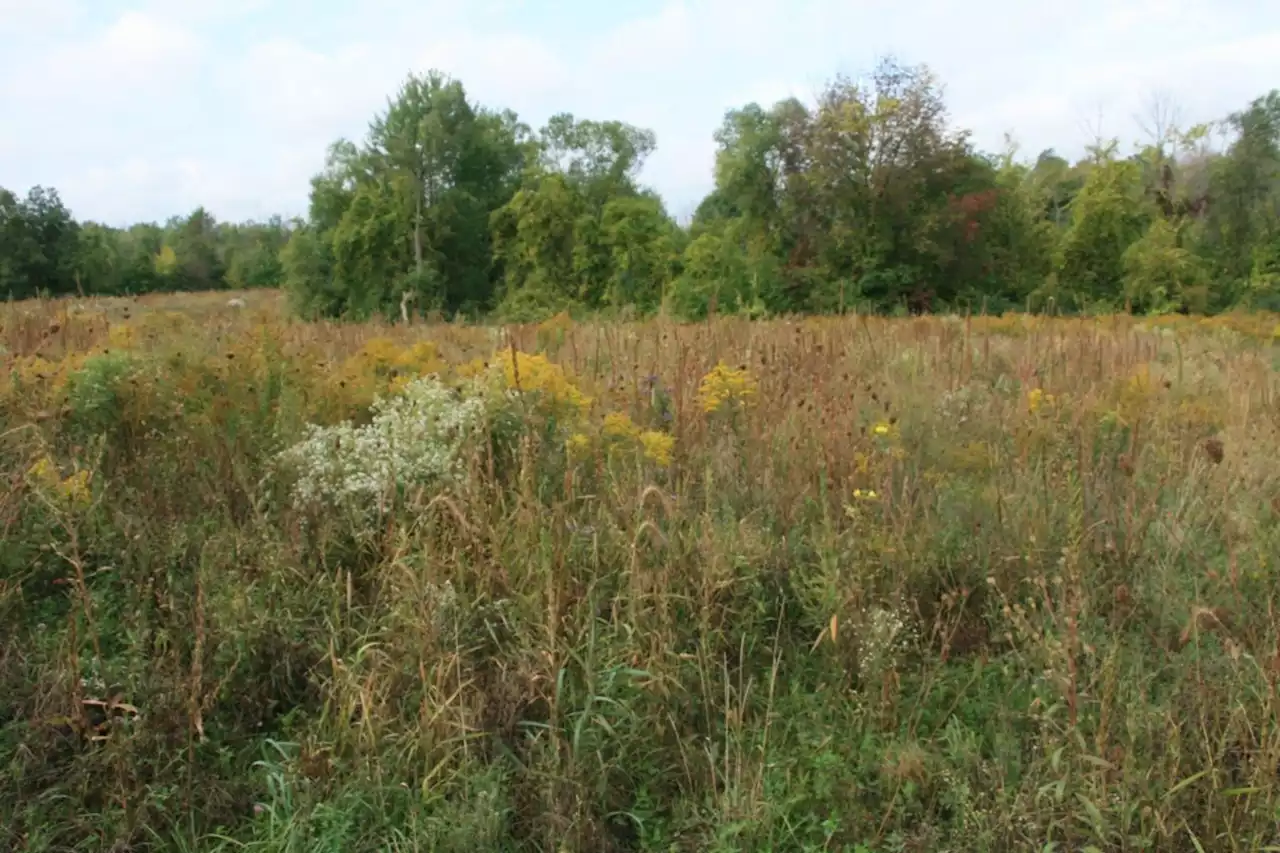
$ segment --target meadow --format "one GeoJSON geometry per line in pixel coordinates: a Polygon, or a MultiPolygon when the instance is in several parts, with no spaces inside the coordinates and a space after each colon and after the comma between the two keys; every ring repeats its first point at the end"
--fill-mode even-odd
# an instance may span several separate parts
{"type": "Polygon", "coordinates": [[[235,309],[225,293],[8,303],[0,314],[0,682],[0,849],[20,851],[983,851],[1280,850],[1280,317],[853,317],[594,324],[564,317],[518,326],[305,323],[289,318],[277,293],[253,292],[235,309]]]}

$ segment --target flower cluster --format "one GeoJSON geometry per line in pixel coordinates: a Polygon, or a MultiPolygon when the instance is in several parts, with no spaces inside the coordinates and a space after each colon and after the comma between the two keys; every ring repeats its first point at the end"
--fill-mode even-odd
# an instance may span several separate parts
{"type": "Polygon", "coordinates": [[[339,396],[350,397],[356,403],[370,403],[378,394],[400,393],[414,380],[424,376],[443,373],[447,366],[440,357],[436,343],[429,341],[419,341],[408,347],[402,347],[389,337],[380,336],[368,339],[359,350],[347,359],[333,376],[334,383],[344,392],[339,396]]]}
{"type": "Polygon", "coordinates": [[[874,511],[873,507],[880,499],[879,493],[873,489],[855,488],[852,493],[852,501],[844,504],[844,510],[846,517],[855,522],[860,522],[871,518],[874,511]]]}
{"type": "Polygon", "coordinates": [[[746,403],[757,394],[758,386],[754,377],[746,369],[734,369],[727,367],[722,360],[708,373],[702,379],[699,390],[699,397],[703,410],[708,413],[714,412],[727,403],[737,402],[746,403]]]}
{"type": "Polygon", "coordinates": [[[1028,411],[1033,414],[1037,412],[1044,406],[1051,406],[1057,401],[1054,395],[1045,393],[1041,388],[1034,388],[1029,392],[1028,399],[1028,411]]]}
{"type": "Polygon", "coordinates": [[[564,405],[579,414],[583,413],[590,407],[591,399],[582,393],[566,375],[563,369],[543,356],[516,351],[503,354],[497,357],[496,374],[499,381],[504,388],[540,394],[543,398],[555,405],[564,405]]]}
{"type": "Polygon", "coordinates": [[[32,486],[45,492],[63,506],[75,508],[87,506],[91,501],[92,497],[90,488],[91,472],[87,470],[78,470],[67,477],[63,477],[51,457],[44,455],[27,470],[27,479],[32,486]]]}
{"type": "MultiPolygon", "coordinates": [[[[660,467],[666,467],[671,463],[675,442],[674,436],[661,431],[641,429],[627,414],[619,412],[606,413],[600,428],[600,433],[612,451],[638,451],[642,456],[660,467]]],[[[578,432],[570,435],[565,444],[571,458],[583,458],[588,454],[593,444],[592,440],[586,434],[578,432]]]]}
{"type": "Polygon", "coordinates": [[[602,431],[605,436],[618,439],[637,439],[640,433],[639,427],[625,413],[611,412],[605,415],[602,426],[602,431]]]}
{"type": "Polygon", "coordinates": [[[592,445],[591,439],[588,435],[578,432],[574,432],[566,441],[566,449],[571,459],[579,459],[584,458],[590,453],[592,445]]]}
{"type": "Polygon", "coordinates": [[[657,431],[645,431],[640,433],[638,437],[645,457],[659,466],[664,467],[670,464],[675,443],[675,438],[669,434],[657,431]]]}
{"type": "Polygon", "coordinates": [[[858,658],[860,671],[864,678],[872,677],[896,666],[902,655],[909,652],[917,639],[916,629],[910,618],[893,608],[875,608],[868,615],[860,635],[858,658]]]}
{"type": "Polygon", "coordinates": [[[486,400],[479,396],[461,397],[433,376],[409,382],[400,396],[375,400],[372,423],[358,428],[346,422],[330,427],[311,427],[305,439],[282,453],[280,458],[297,472],[293,495],[298,503],[380,499],[394,487],[441,486],[457,480],[461,473],[461,452],[469,440],[479,433],[485,421],[486,400]]]}

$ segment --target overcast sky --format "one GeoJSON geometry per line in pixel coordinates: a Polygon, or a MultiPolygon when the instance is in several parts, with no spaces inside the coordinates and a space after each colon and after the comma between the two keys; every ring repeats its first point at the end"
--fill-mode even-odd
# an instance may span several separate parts
{"type": "Polygon", "coordinates": [[[808,99],[833,74],[866,71],[883,53],[930,65],[943,80],[954,120],[972,130],[979,145],[995,150],[1010,130],[1028,155],[1050,146],[1077,153],[1101,113],[1104,133],[1131,143],[1139,137],[1132,115],[1155,90],[1172,94],[1187,122],[1220,117],[1280,84],[1280,0],[1081,0],[1056,4],[1014,0],[360,0],[0,0],[0,186],[23,193],[33,184],[54,185],[77,216],[114,223],[162,219],[204,205],[223,220],[305,213],[309,177],[321,166],[327,144],[338,137],[361,138],[369,121],[410,70],[440,69],[462,80],[475,101],[514,109],[534,127],[559,110],[590,118],[616,118],[655,130],[659,143],[641,178],[663,194],[674,214],[687,214],[710,186],[715,131],[726,109],[756,100],[766,105],[791,93],[808,99]]]}

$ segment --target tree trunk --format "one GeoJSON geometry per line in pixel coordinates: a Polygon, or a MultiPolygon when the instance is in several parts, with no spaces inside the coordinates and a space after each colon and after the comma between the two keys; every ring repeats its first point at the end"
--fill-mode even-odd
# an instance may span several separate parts
{"type": "Polygon", "coordinates": [[[422,271],[422,257],[423,253],[422,246],[422,193],[419,191],[416,198],[414,232],[414,245],[415,273],[420,276],[422,271]]]}

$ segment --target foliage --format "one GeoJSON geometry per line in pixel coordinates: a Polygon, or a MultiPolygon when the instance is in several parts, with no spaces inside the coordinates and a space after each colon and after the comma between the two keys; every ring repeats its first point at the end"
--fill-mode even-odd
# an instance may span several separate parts
{"type": "Polygon", "coordinates": [[[0,188],[0,292],[13,299],[74,294],[140,294],[158,291],[207,290],[229,288],[276,288],[284,281],[280,255],[289,231],[281,220],[233,225],[219,223],[202,207],[186,217],[175,217],[163,226],[140,224],[122,230],[93,222],[76,223],[54,190],[35,186],[23,201],[0,188]]]}
{"type": "Polygon", "coordinates": [[[1144,236],[1129,245],[1122,258],[1125,274],[1124,294],[1131,306],[1138,311],[1163,313],[1175,307],[1186,307],[1198,313],[1205,314],[1207,293],[1206,278],[1199,258],[1179,244],[1179,236],[1173,225],[1163,219],[1155,219],[1144,236]]]}
{"type": "Polygon", "coordinates": [[[1087,313],[1113,310],[1203,312],[1280,308],[1280,92],[1270,92],[1218,122],[1180,128],[1170,105],[1156,101],[1154,115],[1139,123],[1149,138],[1125,156],[1117,139],[1097,138],[1075,163],[1051,149],[1023,159],[1010,139],[1001,152],[981,152],[948,113],[942,83],[926,66],[905,65],[889,56],[860,76],[836,76],[809,102],[752,103],[727,111],[717,132],[712,187],[687,225],[678,225],[641,176],[659,142],[651,131],[619,121],[556,114],[535,131],[512,112],[473,103],[461,82],[436,71],[408,75],[359,142],[337,139],[312,182],[305,218],[224,224],[203,207],[163,223],[118,228],[75,220],[54,190],[35,186],[24,199],[0,189],[0,292],[12,297],[282,288],[303,318],[398,319],[442,316],[530,323],[565,311],[625,318],[665,312],[690,320],[724,313],[753,318],[797,314],[1044,311],[1087,313]]]}
{"type": "Polygon", "coordinates": [[[1133,161],[1107,161],[1094,165],[1072,204],[1071,222],[1063,237],[1056,272],[1066,297],[1082,306],[1106,306],[1122,293],[1125,276],[1125,253],[1140,237],[1146,224],[1140,193],[1138,166],[1133,161]]]}

